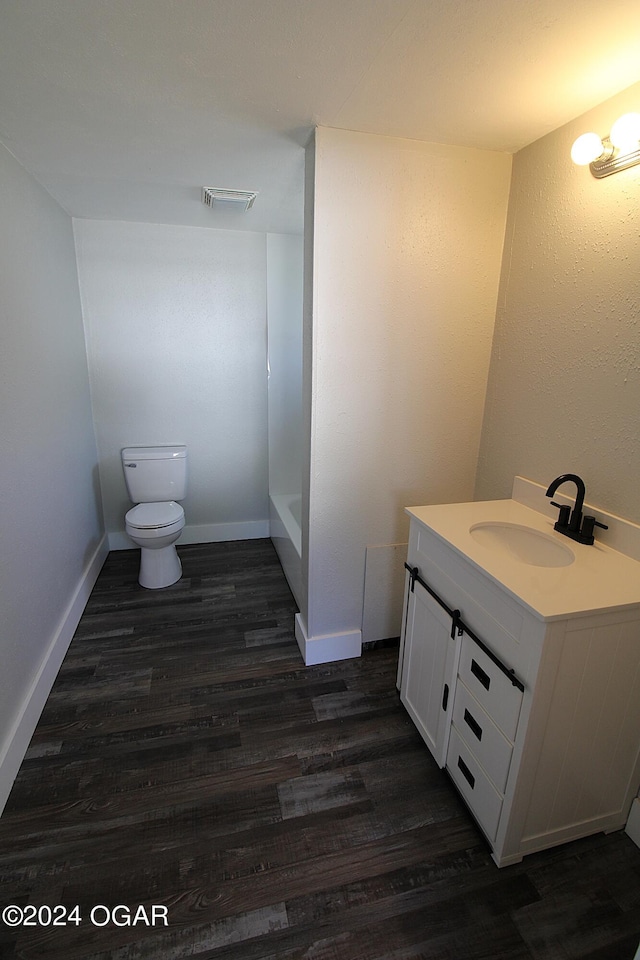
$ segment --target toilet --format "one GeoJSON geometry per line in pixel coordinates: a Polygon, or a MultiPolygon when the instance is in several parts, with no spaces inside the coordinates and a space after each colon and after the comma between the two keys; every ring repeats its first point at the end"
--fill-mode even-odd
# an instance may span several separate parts
{"type": "Polygon", "coordinates": [[[121,454],[124,475],[130,499],[137,504],[125,514],[125,532],[141,550],[139,582],[144,588],[157,589],[169,586],[179,580],[182,574],[182,565],[175,546],[185,524],[184,510],[177,501],[184,499],[186,492],[187,470],[187,451],[185,446],[154,446],[150,447],[130,447],[122,449],[121,454]]]}

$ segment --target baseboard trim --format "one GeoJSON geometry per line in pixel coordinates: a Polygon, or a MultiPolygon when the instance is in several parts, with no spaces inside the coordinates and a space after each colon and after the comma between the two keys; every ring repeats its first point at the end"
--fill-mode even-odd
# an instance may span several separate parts
{"type": "Polygon", "coordinates": [[[295,614],[295,636],[304,661],[307,666],[360,657],[362,649],[362,635],[361,630],[349,631],[345,633],[308,637],[300,614],[295,614]]]}
{"type": "MultiPolygon", "coordinates": [[[[270,527],[268,519],[259,521],[243,521],[228,523],[193,525],[186,525],[176,545],[187,544],[218,542],[251,539],[267,539],[270,535],[270,527]]],[[[113,531],[108,534],[109,550],[139,549],[131,540],[124,531],[113,531]]]]}
{"type": "Polygon", "coordinates": [[[629,816],[626,824],[625,831],[635,844],[640,848],[640,797],[634,799],[629,816]]]}
{"type": "Polygon", "coordinates": [[[107,539],[104,535],[84,570],[73,596],[51,640],[37,672],[24,698],[15,721],[0,748],[0,815],[3,810],[41,714],[96,580],[108,554],[107,539]]]}

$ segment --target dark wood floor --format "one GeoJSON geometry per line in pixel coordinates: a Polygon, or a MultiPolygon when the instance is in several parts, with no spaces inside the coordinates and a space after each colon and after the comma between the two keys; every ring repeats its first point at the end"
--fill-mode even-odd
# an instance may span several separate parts
{"type": "Polygon", "coordinates": [[[623,832],[591,838],[527,858],[523,863],[499,871],[445,773],[438,770],[399,703],[394,683],[397,649],[384,647],[366,652],[362,659],[304,668],[292,633],[294,605],[269,540],[182,547],[184,578],[170,589],[154,592],[138,587],[136,552],[112,552],[100,576],[41,719],[0,824],[0,905],[79,907],[80,925],[0,928],[0,957],[102,960],[207,960],[410,960],[415,957],[436,960],[632,960],[640,937],[640,852],[623,832]],[[153,904],[167,909],[168,926],[91,925],[91,908],[121,905],[150,917],[153,904]]]}

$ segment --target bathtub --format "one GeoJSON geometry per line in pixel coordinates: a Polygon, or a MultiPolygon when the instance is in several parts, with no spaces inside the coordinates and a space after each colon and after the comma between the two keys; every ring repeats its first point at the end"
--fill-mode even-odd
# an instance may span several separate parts
{"type": "Polygon", "coordinates": [[[302,575],[301,556],[302,552],[301,541],[301,496],[292,494],[270,495],[270,535],[289,585],[297,604],[301,606],[301,593],[302,575]]]}

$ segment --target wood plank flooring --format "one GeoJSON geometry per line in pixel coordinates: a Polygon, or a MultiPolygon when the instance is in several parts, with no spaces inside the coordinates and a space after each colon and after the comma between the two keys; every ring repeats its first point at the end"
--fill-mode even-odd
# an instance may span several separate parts
{"type": "Polygon", "coordinates": [[[294,604],[269,540],[182,546],[183,580],[164,591],[146,591],[137,584],[137,552],[112,552],[99,578],[44,711],[0,823],[0,905],[79,907],[80,925],[0,928],[0,957],[99,960],[413,960],[632,960],[640,938],[640,852],[623,832],[591,838],[529,857],[521,864],[499,870],[447,776],[437,768],[399,702],[395,687],[396,648],[387,645],[366,652],[361,659],[304,668],[293,634],[294,604]],[[134,914],[140,904],[149,920],[154,904],[166,910],[167,925],[101,923],[117,904],[134,914]],[[91,909],[105,906],[91,924],[91,909]]]}

